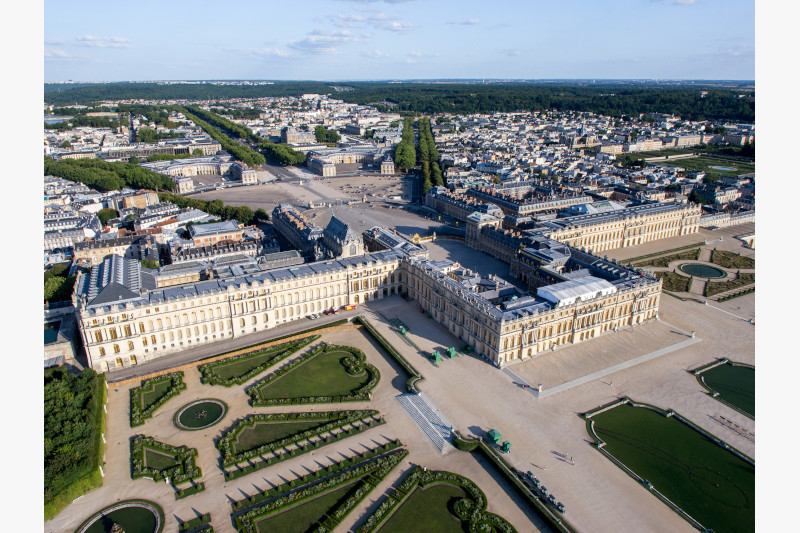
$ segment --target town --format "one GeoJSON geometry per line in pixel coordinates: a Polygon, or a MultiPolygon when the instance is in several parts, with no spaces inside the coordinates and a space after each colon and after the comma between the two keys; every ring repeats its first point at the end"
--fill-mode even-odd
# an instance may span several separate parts
{"type": "MultiPolygon", "coordinates": [[[[736,491],[752,498],[755,448],[753,398],[726,397],[724,380],[753,379],[755,309],[755,125],[722,119],[691,120],[655,112],[613,117],[583,110],[413,114],[345,101],[336,87],[327,94],[205,100],[140,98],[44,105],[44,366],[54,377],[91,369],[103,383],[102,461],[88,468],[98,487],[81,498],[46,493],[46,531],[83,531],[122,499],[167,531],[292,531],[290,519],[321,531],[411,531],[411,498],[418,503],[424,486],[447,480],[460,498],[448,517],[495,531],[584,531],[655,530],[752,530],[753,501],[730,512],[691,505],[706,488],[682,497],[659,483],[612,435],[631,430],[609,414],[649,406],[689,432],[685,442],[715,443],[696,468],[734,468],[714,500],[736,491]],[[292,499],[321,504],[327,493],[318,478],[343,489],[320,513],[292,499]],[[296,429],[278,429],[297,416],[296,429]],[[322,413],[305,403],[337,409],[322,413]],[[711,377],[723,369],[737,376],[711,377]]],[[[426,513],[448,513],[444,495],[436,495],[426,513]]]]}

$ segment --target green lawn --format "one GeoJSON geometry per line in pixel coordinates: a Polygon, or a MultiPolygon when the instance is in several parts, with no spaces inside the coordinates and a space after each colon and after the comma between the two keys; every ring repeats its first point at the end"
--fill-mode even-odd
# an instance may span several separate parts
{"type": "Polygon", "coordinates": [[[175,455],[169,454],[146,447],[144,447],[144,463],[146,467],[162,470],[175,466],[178,462],[175,455]]]}
{"type": "Polygon", "coordinates": [[[315,530],[318,522],[322,520],[326,514],[333,511],[349,494],[360,479],[359,477],[346,485],[342,486],[311,500],[289,508],[285,511],[267,517],[256,522],[256,530],[260,533],[270,533],[274,532],[289,533],[302,533],[315,530]]]}
{"type": "Polygon", "coordinates": [[[746,173],[755,173],[755,165],[732,160],[701,157],[683,159],[659,161],[655,162],[660,165],[672,167],[679,167],[689,171],[700,171],[721,176],[734,176],[746,173]],[[726,167],[734,169],[732,170],[722,170],[711,167],[726,167]]]}
{"type": "Polygon", "coordinates": [[[235,443],[234,448],[234,453],[241,453],[258,447],[262,445],[276,441],[306,430],[321,426],[329,422],[329,420],[310,420],[312,421],[294,422],[260,422],[243,430],[239,435],[235,443]]]}
{"type": "Polygon", "coordinates": [[[592,417],[596,434],[607,443],[604,449],[641,477],[651,482],[653,486],[705,527],[720,532],[754,532],[755,508],[755,468],[732,453],[724,449],[674,417],[668,418],[649,409],[630,406],[626,404],[592,417]]]}
{"type": "Polygon", "coordinates": [[[416,527],[424,523],[424,531],[434,533],[463,533],[465,530],[460,519],[453,513],[453,506],[459,498],[470,496],[460,487],[447,484],[436,484],[425,489],[418,487],[379,530],[382,533],[404,533],[421,530],[416,527]]]}
{"type": "Polygon", "coordinates": [[[156,403],[161,397],[165,395],[172,385],[172,380],[167,380],[162,382],[155,384],[151,390],[146,392],[142,392],[141,396],[142,406],[142,411],[147,410],[152,405],[156,403]]]}
{"type": "Polygon", "coordinates": [[[706,385],[714,391],[719,392],[719,398],[735,406],[751,416],[755,416],[755,372],[753,368],[723,364],[701,373],[701,375],[706,385]]]}
{"type": "Polygon", "coordinates": [[[230,363],[217,366],[214,371],[217,376],[223,380],[234,378],[238,378],[245,375],[255,368],[275,357],[275,354],[284,350],[267,350],[252,357],[238,360],[230,363]]]}
{"type": "Polygon", "coordinates": [[[370,379],[369,373],[365,372],[360,376],[352,376],[347,373],[341,361],[348,357],[353,357],[350,353],[342,351],[334,351],[322,353],[275,380],[264,385],[259,391],[263,399],[290,398],[317,396],[333,396],[348,395],[353,391],[367,384],[370,379]]]}

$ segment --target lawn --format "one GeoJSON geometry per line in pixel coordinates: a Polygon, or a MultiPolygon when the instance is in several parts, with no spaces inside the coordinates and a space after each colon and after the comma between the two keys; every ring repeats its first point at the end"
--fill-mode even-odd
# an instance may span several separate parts
{"type": "Polygon", "coordinates": [[[144,450],[144,463],[146,467],[162,470],[172,467],[178,464],[177,457],[174,455],[155,450],[145,447],[144,450]]]}
{"type": "Polygon", "coordinates": [[[163,382],[156,383],[151,390],[145,392],[143,391],[141,395],[142,411],[146,411],[151,406],[156,403],[159,399],[165,395],[172,386],[172,381],[161,381],[163,382]]]}
{"type": "Polygon", "coordinates": [[[702,379],[708,388],[719,393],[719,398],[733,405],[753,417],[755,413],[755,370],[749,367],[741,366],[735,366],[731,364],[723,364],[701,373],[698,377],[702,379]]]}
{"type": "Polygon", "coordinates": [[[755,468],[749,464],[674,417],[668,418],[649,409],[624,404],[592,417],[595,432],[606,444],[604,449],[641,477],[649,481],[655,488],[705,527],[715,531],[736,532],[755,531],[755,468]]]}
{"type": "Polygon", "coordinates": [[[734,176],[747,173],[755,173],[755,165],[732,160],[711,158],[702,157],[660,161],[654,163],[659,165],[684,168],[687,171],[700,171],[721,176],[734,176]],[[722,170],[711,167],[724,167],[731,168],[734,170],[722,170]]]}
{"type": "Polygon", "coordinates": [[[244,429],[238,436],[234,445],[234,453],[241,453],[258,447],[296,434],[306,430],[321,426],[329,422],[328,420],[312,420],[301,422],[263,422],[257,423],[250,427],[244,429]]]}
{"type": "Polygon", "coordinates": [[[665,256],[634,263],[633,266],[638,267],[646,266],[663,267],[667,267],[670,262],[680,260],[697,260],[700,253],[700,249],[699,247],[695,249],[665,256]]]}
{"type": "Polygon", "coordinates": [[[283,351],[281,348],[276,350],[266,350],[250,358],[242,359],[226,364],[220,365],[215,368],[215,373],[221,380],[225,380],[233,378],[238,378],[245,375],[257,367],[275,357],[276,354],[283,351]]]}
{"type": "Polygon", "coordinates": [[[453,513],[453,507],[458,498],[470,497],[462,488],[447,484],[437,484],[426,488],[417,487],[411,495],[378,531],[382,533],[404,533],[409,531],[409,524],[425,524],[425,532],[458,533],[463,533],[462,521],[453,513]]]}
{"type": "Polygon", "coordinates": [[[751,285],[755,283],[755,273],[743,273],[741,274],[737,274],[735,279],[729,281],[717,282],[709,281],[706,286],[704,296],[711,296],[734,289],[751,285]]]}
{"type": "Polygon", "coordinates": [[[350,483],[335,489],[309,501],[294,506],[280,513],[271,515],[256,522],[256,530],[260,533],[278,532],[295,533],[303,533],[307,531],[316,529],[317,523],[322,521],[327,513],[332,512],[349,494],[360,479],[359,477],[350,483]]]}
{"type": "Polygon", "coordinates": [[[322,352],[322,353],[275,380],[266,384],[259,390],[261,398],[265,399],[311,397],[316,396],[345,396],[369,383],[370,375],[366,372],[360,376],[350,376],[341,361],[353,355],[343,351],[322,352]]]}

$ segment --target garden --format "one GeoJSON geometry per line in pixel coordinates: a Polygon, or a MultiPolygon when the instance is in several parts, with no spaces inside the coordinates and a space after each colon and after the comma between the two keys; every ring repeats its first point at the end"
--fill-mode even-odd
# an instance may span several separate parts
{"type": "Polygon", "coordinates": [[[333,464],[319,470],[232,504],[237,531],[248,533],[265,533],[269,531],[294,532],[319,531],[333,531],[339,524],[409,453],[404,449],[397,449],[399,442],[394,442],[333,464]]]}
{"type": "Polygon", "coordinates": [[[198,430],[210,427],[221,421],[227,412],[227,404],[221,400],[211,399],[202,399],[190,403],[180,408],[176,413],[173,420],[174,424],[179,428],[185,430],[198,430]]]}
{"type": "Polygon", "coordinates": [[[131,427],[143,425],[145,421],[153,416],[154,412],[171,398],[177,395],[187,387],[183,381],[184,372],[180,371],[149,379],[143,380],[140,386],[130,390],[130,423],[131,427]]]}
{"type": "Polygon", "coordinates": [[[706,285],[703,295],[708,297],[735,289],[755,284],[755,273],[738,273],[733,280],[718,282],[709,281],[706,285]]]}
{"type": "Polygon", "coordinates": [[[74,533],[115,533],[120,530],[129,533],[160,533],[164,527],[164,516],[163,509],[156,503],[145,500],[127,500],[114,504],[96,512],[76,529],[74,533]]]}
{"type": "Polygon", "coordinates": [[[636,479],[698,528],[717,531],[746,532],[753,531],[755,526],[755,466],[752,460],[713,437],[673,411],[663,411],[654,407],[623,400],[586,414],[588,432],[594,437],[599,450],[636,479]]]}
{"type": "Polygon", "coordinates": [[[695,370],[693,372],[700,384],[716,399],[726,404],[749,417],[754,419],[755,413],[755,370],[753,366],[727,361],[721,364],[713,363],[695,370]]]}
{"type": "Polygon", "coordinates": [[[429,532],[443,532],[484,531],[488,533],[511,533],[517,530],[502,517],[486,511],[487,501],[485,494],[474,482],[461,475],[442,471],[430,471],[417,466],[368,518],[366,522],[358,529],[358,533],[371,533],[377,531],[384,533],[398,533],[408,531],[409,524],[425,524],[425,530],[429,532]]]}
{"type": "MultiPolygon", "coordinates": [[[[221,453],[223,467],[231,467],[240,463],[253,460],[260,461],[261,468],[320,447],[335,441],[361,432],[369,428],[385,422],[377,410],[358,410],[356,411],[342,411],[254,414],[244,418],[224,433],[216,444],[221,453]],[[290,446],[294,446],[290,451],[285,449],[290,446]]],[[[248,473],[258,468],[251,464],[242,471],[248,473]]],[[[226,478],[238,477],[234,472],[228,472],[226,478]]]]}
{"type": "MultiPolygon", "coordinates": [[[[157,482],[167,479],[175,486],[183,483],[192,482],[202,476],[202,472],[196,465],[197,450],[186,446],[173,446],[156,440],[152,437],[141,435],[131,436],[131,479],[147,478],[157,482]]],[[[203,490],[202,483],[193,486],[192,494],[203,490]]],[[[180,491],[176,498],[188,496],[183,489],[175,489],[180,491]]]]}
{"type": "Polygon", "coordinates": [[[673,292],[689,292],[690,287],[692,282],[692,278],[681,275],[674,272],[654,272],[655,276],[662,279],[662,289],[673,292]]]}
{"type": "Polygon", "coordinates": [[[755,269],[755,260],[752,258],[731,252],[714,249],[712,252],[711,262],[712,262],[725,268],[738,269],[755,269]]]}
{"type": "Polygon", "coordinates": [[[273,346],[268,348],[234,356],[202,365],[197,368],[201,374],[201,382],[205,384],[228,386],[239,385],[258,375],[269,367],[281,361],[319,338],[319,334],[302,339],[273,346]]]}
{"type": "Polygon", "coordinates": [[[700,247],[678,253],[647,259],[643,261],[634,263],[632,266],[637,267],[649,266],[654,267],[667,267],[670,262],[681,260],[698,260],[700,253],[700,247]]]}
{"type": "Polygon", "coordinates": [[[348,346],[322,344],[251,386],[247,391],[251,398],[251,405],[256,406],[314,403],[328,403],[348,401],[367,401],[371,399],[371,390],[376,387],[380,379],[380,373],[373,365],[366,363],[366,357],[362,350],[348,346]]]}

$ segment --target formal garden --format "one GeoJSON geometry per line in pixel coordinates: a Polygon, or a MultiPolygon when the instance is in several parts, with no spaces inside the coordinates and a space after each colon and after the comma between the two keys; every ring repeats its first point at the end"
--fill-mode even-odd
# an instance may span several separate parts
{"type": "Polygon", "coordinates": [[[204,399],[194,401],[180,408],[176,413],[173,420],[175,425],[179,428],[185,430],[201,430],[212,426],[220,422],[227,412],[227,404],[221,400],[213,399],[204,399]]]}
{"type": "Polygon", "coordinates": [[[601,452],[696,527],[702,530],[741,532],[753,531],[755,527],[755,465],[753,460],[707,433],[672,410],[665,411],[655,407],[623,399],[585,414],[587,429],[601,452]]]}
{"type": "Polygon", "coordinates": [[[232,504],[234,518],[238,531],[248,533],[326,531],[333,531],[338,525],[407,455],[408,451],[399,447],[402,443],[395,441],[337,462],[291,481],[232,504]]]}
{"type": "Polygon", "coordinates": [[[96,512],[79,526],[74,533],[116,533],[121,530],[127,533],[160,533],[164,527],[164,513],[162,508],[154,502],[145,500],[126,500],[109,506],[96,512]]]}
{"type": "Polygon", "coordinates": [[[407,475],[403,481],[381,504],[358,530],[359,533],[369,533],[377,531],[384,533],[397,533],[409,531],[409,524],[425,524],[425,530],[431,532],[445,532],[459,533],[465,531],[484,531],[488,533],[500,532],[511,533],[517,530],[502,517],[486,511],[487,499],[483,491],[468,478],[454,473],[439,471],[430,471],[418,466],[407,475]]]}
{"type": "Polygon", "coordinates": [[[323,343],[251,386],[247,391],[251,398],[251,405],[256,406],[315,403],[332,403],[348,401],[367,401],[371,399],[371,392],[377,385],[380,379],[380,373],[373,365],[366,363],[366,356],[361,350],[349,346],[333,345],[323,343]]]}
{"type": "Polygon", "coordinates": [[[708,391],[711,396],[748,417],[754,419],[755,415],[755,368],[752,366],[723,359],[703,366],[692,371],[701,385],[708,391]]]}
{"type": "Polygon", "coordinates": [[[180,371],[148,379],[142,381],[140,386],[130,390],[130,423],[131,427],[143,425],[147,419],[151,418],[157,409],[163,405],[168,400],[187,388],[183,380],[184,373],[180,371]]]}

